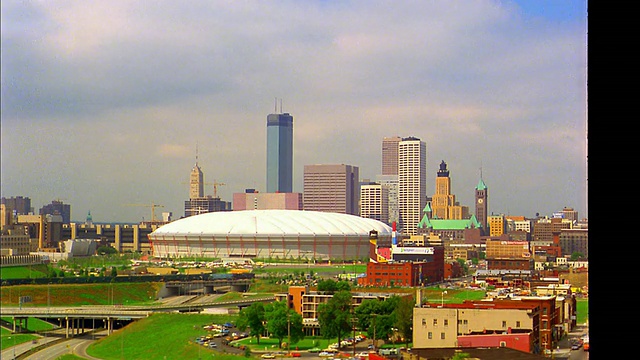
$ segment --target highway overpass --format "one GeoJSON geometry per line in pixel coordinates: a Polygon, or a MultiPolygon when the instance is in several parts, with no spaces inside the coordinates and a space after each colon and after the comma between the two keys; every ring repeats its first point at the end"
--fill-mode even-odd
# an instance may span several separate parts
{"type": "Polygon", "coordinates": [[[153,305],[126,306],[118,305],[99,306],[33,307],[1,307],[0,311],[3,317],[12,317],[13,332],[18,332],[23,328],[27,328],[28,318],[55,319],[66,327],[66,338],[84,332],[84,326],[80,326],[87,320],[98,320],[103,321],[109,334],[113,331],[114,321],[131,321],[150,316],[153,312],[202,312],[205,308],[222,307],[236,307],[241,308],[246,307],[255,302],[270,302],[275,301],[274,295],[256,298],[250,298],[228,301],[191,304],[187,303],[172,305],[153,305]]]}

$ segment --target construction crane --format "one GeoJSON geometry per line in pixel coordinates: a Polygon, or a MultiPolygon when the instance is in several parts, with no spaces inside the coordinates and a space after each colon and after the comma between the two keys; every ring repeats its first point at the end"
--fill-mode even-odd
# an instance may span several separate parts
{"type": "MultiPolygon", "coordinates": [[[[214,182],[212,184],[214,188],[214,192],[213,196],[214,198],[218,198],[217,193],[218,186],[227,185],[224,183],[220,183],[214,180],[214,182]]],[[[210,184],[212,183],[208,183],[206,184],[210,184]]]]}
{"type": "MultiPolygon", "coordinates": [[[[225,183],[221,183],[214,180],[214,182],[203,182],[202,185],[213,185],[214,190],[213,197],[216,198],[218,197],[217,193],[218,187],[219,186],[227,185],[225,183]]],[[[183,182],[183,184],[191,184],[188,182],[183,182]]]]}
{"type": "Polygon", "coordinates": [[[155,216],[155,208],[158,207],[164,207],[164,205],[161,205],[153,203],[151,204],[125,204],[125,206],[137,206],[150,207],[151,209],[151,222],[155,222],[156,221],[155,216]]]}

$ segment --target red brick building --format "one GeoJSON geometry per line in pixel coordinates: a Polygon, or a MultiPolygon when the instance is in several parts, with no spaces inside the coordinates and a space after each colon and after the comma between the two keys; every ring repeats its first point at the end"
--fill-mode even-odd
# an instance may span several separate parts
{"type": "Polygon", "coordinates": [[[420,286],[431,283],[442,281],[444,278],[444,265],[443,261],[435,261],[431,262],[369,262],[367,265],[367,272],[365,277],[359,279],[359,285],[380,286],[420,286]]]}

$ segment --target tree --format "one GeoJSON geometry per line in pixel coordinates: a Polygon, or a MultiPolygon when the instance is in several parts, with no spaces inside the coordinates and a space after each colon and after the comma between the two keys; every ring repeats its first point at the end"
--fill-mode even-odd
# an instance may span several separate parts
{"type": "Polygon", "coordinates": [[[110,275],[113,279],[114,278],[117,276],[117,270],[115,266],[112,266],[110,275]]]}
{"type": "Polygon", "coordinates": [[[462,360],[469,359],[471,355],[469,354],[471,353],[457,353],[450,359],[453,360],[462,360]]]}
{"type": "Polygon", "coordinates": [[[458,258],[457,261],[460,265],[463,270],[463,274],[468,274],[469,270],[468,265],[467,265],[465,260],[460,258],[458,258]]]}
{"type": "Polygon", "coordinates": [[[264,304],[260,302],[256,302],[240,311],[238,319],[236,325],[241,331],[245,331],[248,326],[249,330],[249,335],[256,338],[259,345],[260,343],[260,338],[264,332],[265,328],[264,324],[266,319],[265,315],[265,311],[264,304]]]}
{"type": "Polygon", "coordinates": [[[584,255],[582,253],[578,252],[573,252],[570,259],[571,261],[575,261],[584,258],[584,255]]]}
{"type": "Polygon", "coordinates": [[[267,329],[271,337],[276,337],[279,341],[279,347],[282,348],[284,338],[290,338],[290,343],[296,343],[305,337],[302,324],[302,316],[291,309],[289,309],[285,301],[277,301],[267,304],[265,309],[267,324],[267,329]]]}
{"type": "Polygon", "coordinates": [[[326,303],[318,305],[318,321],[320,325],[320,330],[323,336],[328,339],[337,337],[339,345],[344,335],[350,332],[352,328],[351,317],[352,319],[352,294],[348,291],[339,291],[326,303]]]}
{"type": "Polygon", "coordinates": [[[351,291],[351,283],[347,281],[338,281],[336,284],[336,291],[351,291]]]}
{"type": "Polygon", "coordinates": [[[107,246],[109,245],[105,246],[101,246],[96,249],[96,253],[100,255],[107,255],[116,254],[117,252],[117,250],[111,246],[107,246]]]}
{"type": "Polygon", "coordinates": [[[324,279],[320,281],[319,280],[317,288],[319,292],[334,293],[335,293],[337,289],[337,282],[331,279],[324,279]]]}
{"type": "Polygon", "coordinates": [[[400,305],[400,296],[392,296],[385,300],[371,299],[364,300],[356,309],[355,312],[358,319],[359,328],[367,329],[367,334],[369,338],[382,339],[388,339],[392,335],[397,322],[398,315],[395,311],[400,305]]]}
{"type": "Polygon", "coordinates": [[[396,322],[395,326],[403,337],[405,341],[405,345],[407,348],[409,342],[412,337],[413,311],[414,302],[411,296],[405,296],[400,299],[399,304],[395,310],[395,314],[396,322]]]}

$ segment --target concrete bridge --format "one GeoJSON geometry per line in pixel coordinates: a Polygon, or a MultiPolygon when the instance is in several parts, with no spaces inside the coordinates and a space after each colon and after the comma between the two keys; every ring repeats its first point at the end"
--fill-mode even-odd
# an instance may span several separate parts
{"type": "Polygon", "coordinates": [[[1,307],[0,311],[3,317],[12,317],[13,333],[18,332],[27,327],[28,318],[54,319],[64,325],[67,337],[83,334],[85,329],[84,322],[90,319],[95,325],[95,320],[102,321],[109,334],[114,330],[114,321],[131,321],[150,316],[153,312],[202,312],[205,308],[222,307],[236,307],[241,308],[249,306],[255,302],[270,302],[275,301],[275,296],[265,296],[265,297],[218,302],[213,301],[209,302],[187,303],[172,305],[151,305],[129,306],[116,305],[104,306],[54,307],[1,307]]]}

